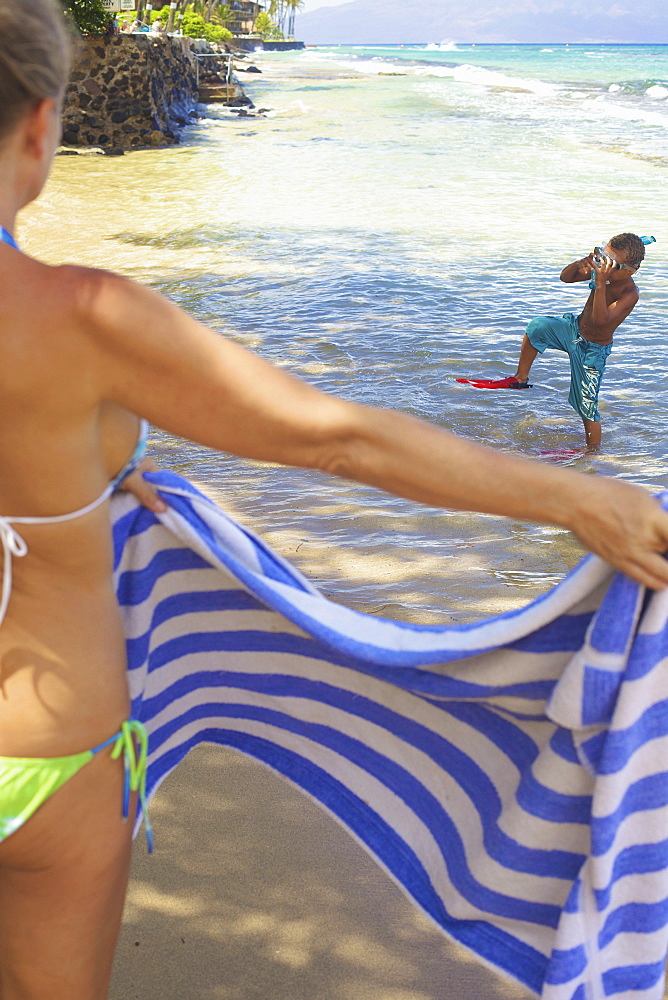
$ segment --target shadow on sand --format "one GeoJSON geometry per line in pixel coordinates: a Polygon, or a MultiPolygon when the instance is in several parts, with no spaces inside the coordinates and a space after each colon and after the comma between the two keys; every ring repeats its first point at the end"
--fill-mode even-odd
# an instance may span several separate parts
{"type": "Polygon", "coordinates": [[[205,745],[194,751],[161,788],[151,809],[156,832],[156,855],[147,858],[143,836],[137,838],[132,879],[110,1000],[317,1000],[526,1000],[532,995],[497,976],[447,940],[412,904],[358,844],[330,817],[284,779],[233,751],[205,745]]]}

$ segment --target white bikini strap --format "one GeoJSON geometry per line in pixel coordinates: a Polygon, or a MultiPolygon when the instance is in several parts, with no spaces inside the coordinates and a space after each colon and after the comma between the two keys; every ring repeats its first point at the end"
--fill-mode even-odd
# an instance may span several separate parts
{"type": "Polygon", "coordinates": [[[85,515],[100,506],[110,496],[112,489],[111,485],[95,500],[82,508],[67,514],[45,517],[5,517],[0,515],[0,542],[3,554],[3,569],[2,588],[0,592],[0,626],[4,619],[9,601],[12,585],[12,557],[22,558],[28,553],[28,547],[25,541],[12,525],[17,524],[49,524],[66,522],[85,515]]]}

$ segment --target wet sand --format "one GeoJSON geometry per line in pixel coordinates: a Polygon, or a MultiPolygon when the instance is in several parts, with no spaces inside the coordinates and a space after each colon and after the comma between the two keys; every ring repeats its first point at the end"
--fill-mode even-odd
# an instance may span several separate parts
{"type": "Polygon", "coordinates": [[[526,1000],[533,995],[496,975],[444,937],[408,900],[391,880],[341,826],[285,780],[233,751],[206,746],[194,751],[160,789],[151,808],[156,835],[156,854],[147,857],[144,837],[137,837],[131,883],[110,1000],[526,1000]]]}

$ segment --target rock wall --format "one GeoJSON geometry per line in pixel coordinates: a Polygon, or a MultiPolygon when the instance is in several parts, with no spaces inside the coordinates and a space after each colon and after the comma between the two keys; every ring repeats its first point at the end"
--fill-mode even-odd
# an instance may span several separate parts
{"type": "Polygon", "coordinates": [[[195,51],[213,51],[206,42],[182,37],[138,33],[116,35],[109,38],[87,37],[81,40],[66,93],[63,117],[63,144],[70,146],[97,146],[107,150],[166,146],[178,143],[180,128],[192,119],[198,99],[195,51]]]}

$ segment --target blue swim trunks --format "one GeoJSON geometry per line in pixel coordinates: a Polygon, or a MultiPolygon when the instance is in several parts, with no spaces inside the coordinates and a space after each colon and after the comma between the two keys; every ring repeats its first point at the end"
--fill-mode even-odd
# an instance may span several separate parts
{"type": "Polygon", "coordinates": [[[553,316],[540,316],[533,319],[528,325],[526,331],[529,341],[538,352],[542,353],[548,348],[565,351],[569,356],[571,369],[571,382],[568,400],[573,409],[584,418],[591,421],[601,421],[597,403],[599,391],[606,362],[613,345],[601,345],[588,341],[581,336],[577,317],[570,312],[561,317],[553,316]]]}

